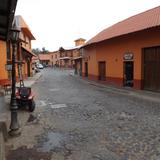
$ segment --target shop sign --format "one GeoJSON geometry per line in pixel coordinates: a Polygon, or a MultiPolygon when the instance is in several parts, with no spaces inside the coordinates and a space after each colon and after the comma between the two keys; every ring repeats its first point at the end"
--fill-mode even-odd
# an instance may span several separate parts
{"type": "Polygon", "coordinates": [[[133,60],[133,53],[125,53],[123,57],[124,60],[133,60]]]}

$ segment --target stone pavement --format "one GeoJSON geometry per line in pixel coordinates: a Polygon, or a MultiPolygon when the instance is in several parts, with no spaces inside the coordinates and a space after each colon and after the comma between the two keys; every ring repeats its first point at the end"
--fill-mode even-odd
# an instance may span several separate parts
{"type": "Polygon", "coordinates": [[[159,115],[160,111],[158,99],[159,94],[145,91],[135,91],[128,88],[119,88],[103,85],[76,77],[67,75],[71,72],[65,70],[61,70],[45,69],[42,73],[43,75],[33,87],[33,90],[37,93],[36,100],[36,108],[34,112],[30,113],[23,110],[19,110],[18,117],[21,128],[21,136],[16,138],[10,138],[6,144],[7,160],[19,159],[28,160],[32,159],[37,160],[43,159],[46,160],[66,160],[64,159],[73,160],[133,160],[156,160],[160,159],[160,127],[160,120],[159,115]],[[151,99],[146,99],[148,95],[151,99]]]}

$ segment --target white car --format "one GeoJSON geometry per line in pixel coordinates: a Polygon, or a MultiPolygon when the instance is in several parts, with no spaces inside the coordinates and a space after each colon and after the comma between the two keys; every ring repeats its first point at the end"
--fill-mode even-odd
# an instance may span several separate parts
{"type": "Polygon", "coordinates": [[[44,68],[42,64],[38,64],[37,67],[39,69],[43,69],[44,68]]]}

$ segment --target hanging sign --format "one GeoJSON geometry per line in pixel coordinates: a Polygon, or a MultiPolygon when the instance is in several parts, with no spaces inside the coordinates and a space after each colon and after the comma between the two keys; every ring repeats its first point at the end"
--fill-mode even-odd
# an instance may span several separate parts
{"type": "Polygon", "coordinates": [[[124,60],[133,60],[133,53],[128,53],[130,52],[126,53],[125,53],[123,57],[124,60]]]}

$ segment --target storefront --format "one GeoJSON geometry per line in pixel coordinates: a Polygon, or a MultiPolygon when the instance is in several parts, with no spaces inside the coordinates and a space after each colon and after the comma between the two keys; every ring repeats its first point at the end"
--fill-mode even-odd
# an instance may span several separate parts
{"type": "Polygon", "coordinates": [[[83,63],[82,72],[83,76],[88,76],[89,79],[95,80],[103,83],[110,84],[122,87],[132,87],[136,89],[142,89],[156,91],[160,91],[160,24],[160,20],[154,15],[160,14],[160,7],[158,7],[153,9],[137,15],[127,19],[121,22],[116,24],[109,28],[101,32],[86,43],[83,47],[84,56],[83,57],[83,63]],[[145,21],[139,21],[139,19],[143,19],[145,21]],[[136,24],[137,21],[141,23],[136,24]],[[150,21],[147,21],[149,17],[150,21]]]}

